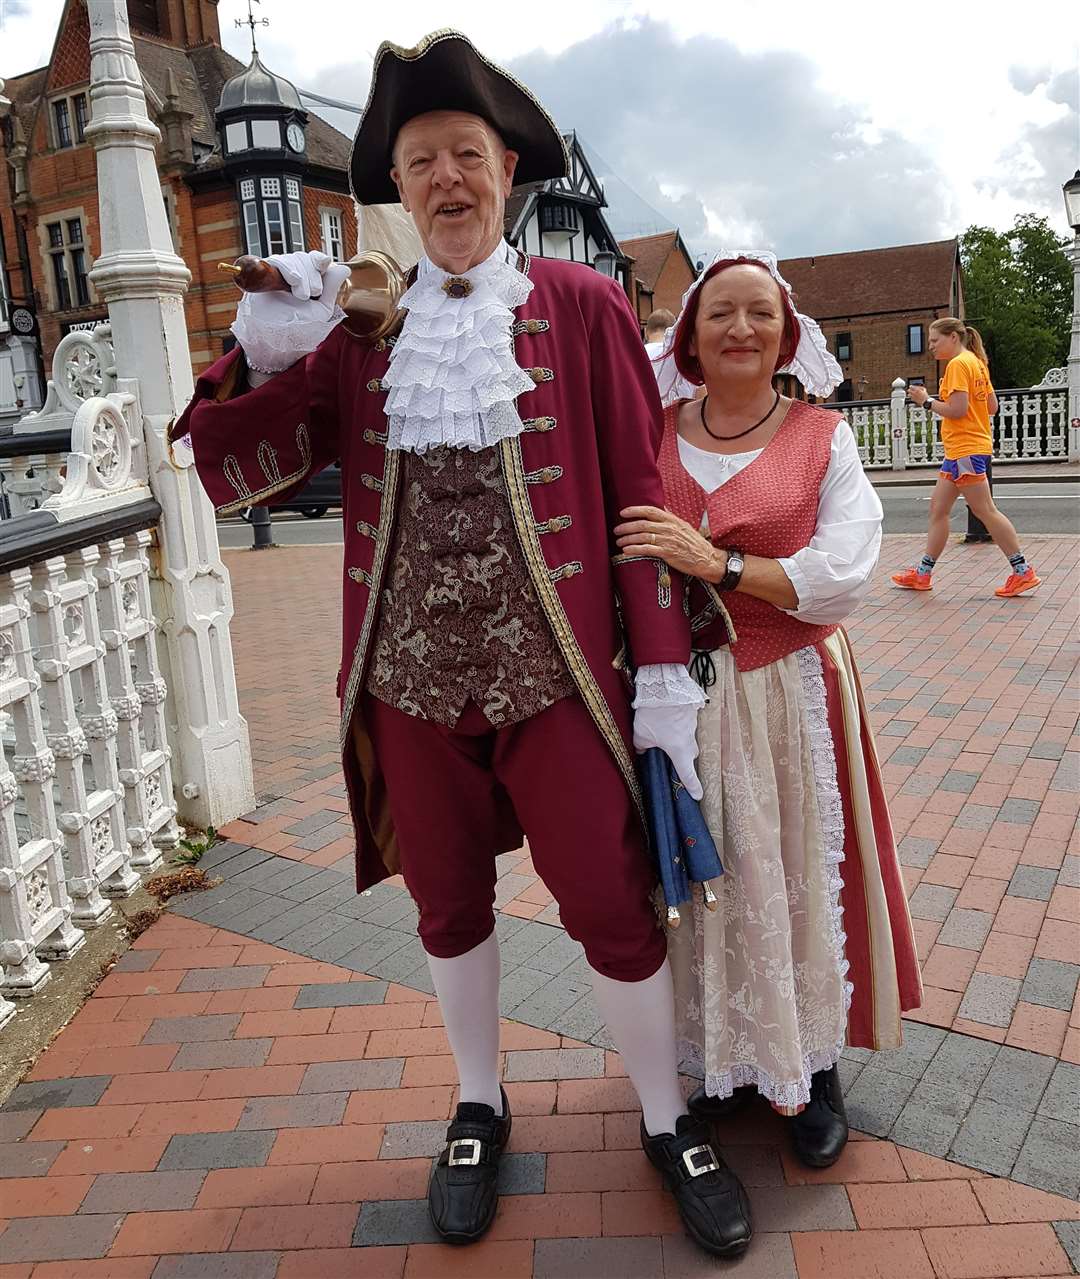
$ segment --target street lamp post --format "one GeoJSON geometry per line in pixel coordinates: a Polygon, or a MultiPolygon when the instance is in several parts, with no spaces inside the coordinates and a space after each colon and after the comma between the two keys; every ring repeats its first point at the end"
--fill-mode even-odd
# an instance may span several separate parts
{"type": "Polygon", "coordinates": [[[1080,168],[1072,178],[1064,184],[1063,189],[1067,220],[1074,233],[1070,256],[1073,272],[1073,303],[1070,346],[1067,364],[1069,428],[1068,435],[1068,455],[1070,461],[1080,461],[1080,168]]]}

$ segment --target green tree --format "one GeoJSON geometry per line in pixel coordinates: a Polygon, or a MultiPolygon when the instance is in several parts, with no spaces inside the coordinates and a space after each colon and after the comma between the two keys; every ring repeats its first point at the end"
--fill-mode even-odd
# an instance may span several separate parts
{"type": "Polygon", "coordinates": [[[980,330],[988,351],[994,383],[999,387],[1026,387],[1037,383],[1047,369],[1064,364],[1068,350],[1072,296],[1072,270],[1063,251],[1067,241],[1055,234],[1046,218],[1026,213],[1017,216],[1011,229],[1001,232],[986,227],[972,226],[961,236],[960,249],[964,275],[965,317],[980,330]]]}

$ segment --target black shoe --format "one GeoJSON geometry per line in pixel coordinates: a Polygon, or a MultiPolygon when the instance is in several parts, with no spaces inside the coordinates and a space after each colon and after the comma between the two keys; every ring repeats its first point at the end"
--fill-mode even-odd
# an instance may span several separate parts
{"type": "Polygon", "coordinates": [[[738,1087],[728,1098],[718,1098],[707,1095],[703,1087],[698,1087],[690,1096],[687,1103],[691,1115],[700,1120],[710,1122],[726,1117],[740,1109],[757,1091],[751,1086],[738,1087]]]}
{"type": "Polygon", "coordinates": [[[848,1125],[838,1070],[835,1066],[830,1069],[816,1072],[811,1076],[811,1097],[808,1106],[791,1120],[792,1137],[795,1154],[804,1165],[814,1168],[829,1167],[837,1161],[848,1140],[848,1125]]]}
{"type": "Polygon", "coordinates": [[[712,1147],[708,1126],[689,1115],[678,1118],[676,1134],[665,1133],[649,1136],[642,1120],[641,1131],[642,1146],[651,1163],[661,1172],[666,1186],[673,1194],[685,1227],[692,1239],[711,1254],[729,1259],[741,1255],[749,1245],[752,1229],[749,1203],[743,1186],[712,1147]]]}
{"type": "Polygon", "coordinates": [[[497,1185],[499,1161],[510,1135],[512,1122],[508,1099],[502,1091],[503,1117],[498,1117],[489,1105],[478,1103],[460,1103],[447,1132],[447,1145],[433,1168],[428,1191],[428,1204],[431,1220],[440,1237],[447,1243],[464,1244],[479,1239],[493,1222],[498,1202],[497,1185]]]}

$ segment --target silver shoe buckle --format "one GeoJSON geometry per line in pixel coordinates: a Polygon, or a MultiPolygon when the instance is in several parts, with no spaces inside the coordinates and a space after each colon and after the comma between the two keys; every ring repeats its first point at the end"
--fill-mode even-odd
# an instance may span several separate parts
{"type": "Polygon", "coordinates": [[[481,1160],[482,1144],[479,1139],[456,1139],[450,1143],[448,1155],[448,1166],[478,1166],[481,1160]],[[459,1149],[469,1149],[471,1153],[467,1154],[458,1154],[459,1149]]]}
{"type": "Polygon", "coordinates": [[[701,1145],[685,1150],[682,1155],[682,1160],[689,1176],[695,1178],[710,1172],[719,1171],[720,1166],[710,1145],[701,1145]],[[705,1156],[705,1162],[695,1163],[695,1156],[705,1156]]]}

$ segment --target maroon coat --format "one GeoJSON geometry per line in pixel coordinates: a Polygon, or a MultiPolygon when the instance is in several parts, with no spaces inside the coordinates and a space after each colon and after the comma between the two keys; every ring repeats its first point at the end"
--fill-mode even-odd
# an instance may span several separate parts
{"type": "MultiPolygon", "coordinates": [[[[655,380],[625,295],[616,284],[583,265],[525,257],[523,267],[536,287],[515,314],[515,356],[537,385],[517,401],[527,432],[499,445],[515,525],[532,581],[581,696],[615,757],[640,811],[631,737],[626,645],[637,664],[688,661],[689,633],[680,586],[657,560],[621,557],[611,534],[621,508],[633,504],[664,505],[656,459],[661,435],[661,411],[655,380]]],[[[376,612],[393,538],[400,481],[400,454],[384,447],[387,426],[381,377],[387,368],[389,351],[362,344],[339,325],[314,353],[259,388],[234,394],[245,386],[241,352],[225,355],[199,379],[194,400],[170,434],[191,433],[199,475],[219,513],[298,490],[316,472],[340,457],[344,508],[343,648],[339,683],[342,748],[357,840],[358,883],[363,888],[396,871],[399,861],[383,785],[363,720],[361,698],[376,612]]],[[[520,833],[510,821],[504,838],[507,849],[520,845],[520,833]]]]}

